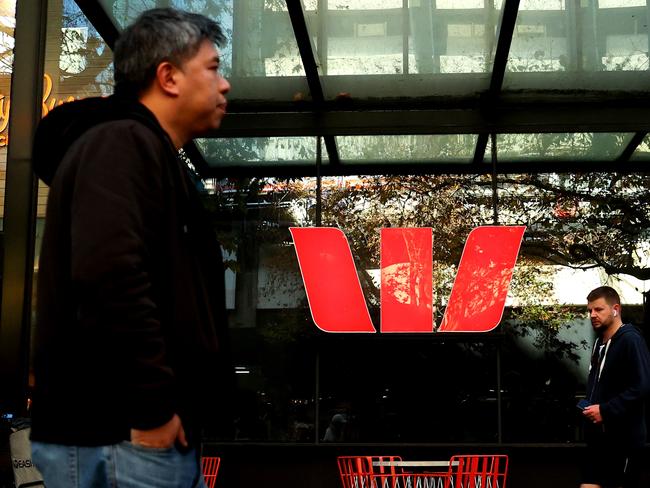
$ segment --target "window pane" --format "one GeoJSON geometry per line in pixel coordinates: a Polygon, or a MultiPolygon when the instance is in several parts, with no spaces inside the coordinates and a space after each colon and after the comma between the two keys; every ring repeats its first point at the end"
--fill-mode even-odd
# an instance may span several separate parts
{"type": "MultiPolygon", "coordinates": [[[[587,160],[600,161],[615,160],[630,141],[634,134],[629,133],[577,133],[567,134],[554,133],[550,134],[497,134],[498,161],[502,162],[542,160],[587,160]]],[[[486,161],[491,158],[491,140],[489,140],[485,156],[486,161]]]]}
{"type": "Polygon", "coordinates": [[[443,443],[448,442],[496,442],[497,436],[496,361],[495,348],[490,344],[467,342],[432,342],[430,338],[399,340],[394,337],[379,340],[366,336],[328,341],[321,358],[321,429],[323,442],[400,443],[405,442],[443,443]]]}
{"type": "Polygon", "coordinates": [[[643,324],[643,282],[637,270],[649,267],[647,237],[650,226],[650,207],[645,196],[650,186],[648,175],[625,175],[613,173],[572,174],[499,175],[498,182],[500,204],[499,221],[503,224],[527,224],[527,230],[512,285],[509,319],[502,328],[506,338],[502,355],[503,415],[504,442],[582,442],[582,420],[575,408],[577,401],[585,396],[585,386],[594,336],[591,324],[585,313],[586,294],[603,283],[612,286],[621,294],[625,323],[643,324]]]}
{"type": "MultiPolygon", "coordinates": [[[[65,0],[60,3],[60,11],[49,9],[47,29],[43,102],[43,116],[56,106],[71,101],[88,97],[110,95],[113,90],[113,77],[112,52],[89,21],[73,1],[65,0]]],[[[39,180],[37,219],[45,219],[48,187],[39,180]]],[[[40,250],[40,235],[37,231],[36,256],[37,263],[40,250]]]]}
{"type": "Polygon", "coordinates": [[[311,221],[316,184],[314,178],[295,181],[253,178],[204,181],[206,206],[212,213],[212,221],[223,250],[226,267],[226,302],[241,403],[238,408],[237,440],[304,442],[315,440],[315,343],[316,328],[311,322],[298,265],[288,229],[289,225],[301,225],[311,221]]]}
{"type": "MultiPolygon", "coordinates": [[[[498,442],[498,400],[501,396],[503,442],[577,442],[582,440],[575,402],[585,395],[584,386],[593,336],[591,326],[584,315],[584,298],[589,290],[607,282],[621,291],[626,321],[641,322],[644,283],[633,275],[650,265],[647,241],[650,213],[646,197],[650,184],[648,175],[622,175],[611,173],[497,175],[499,224],[528,226],[510,289],[504,319],[496,335],[470,335],[454,339],[439,335],[360,334],[327,335],[316,329],[310,314],[288,226],[315,226],[315,180],[262,179],[205,181],[207,202],[225,253],[227,268],[227,301],[240,388],[244,391],[237,439],[291,442],[423,442],[498,442]],[[501,392],[497,392],[497,350],[500,354],[501,392]]],[[[340,228],[347,237],[374,325],[379,328],[380,229],[387,227],[431,227],[433,234],[433,289],[435,321],[440,324],[466,238],[473,227],[492,224],[492,182],[490,176],[452,175],[361,176],[323,179],[322,225],[340,228]]]]}
{"type": "Polygon", "coordinates": [[[482,0],[450,0],[434,3],[427,1],[411,0],[405,9],[402,2],[359,1],[339,3],[329,2],[327,10],[322,11],[307,9],[306,16],[312,42],[323,78],[323,86],[328,98],[351,96],[356,99],[360,98],[452,94],[469,95],[487,87],[496,43],[495,34],[499,16],[499,9],[485,8],[482,0]],[[477,75],[460,79],[456,77],[431,78],[414,76],[402,77],[397,75],[429,75],[442,73],[450,75],[473,73],[477,75]],[[387,82],[389,76],[393,81],[387,82]]]}
{"type": "Polygon", "coordinates": [[[568,62],[568,50],[566,16],[563,2],[542,2],[530,0],[521,4],[508,59],[507,71],[515,72],[564,71],[568,62]],[[541,8],[543,4],[547,8],[541,8]]]}
{"type": "Polygon", "coordinates": [[[644,2],[633,0],[611,0],[598,3],[597,9],[592,2],[580,2],[579,7],[573,2],[541,2],[537,0],[529,0],[520,7],[510,52],[504,85],[504,89],[533,89],[555,90],[564,89],[618,90],[645,90],[648,82],[648,34],[646,26],[647,8],[644,2]],[[626,71],[644,71],[645,75],[624,75],[626,71]],[[545,75],[523,74],[546,71],[545,75]],[[620,72],[615,75],[604,72],[620,72]]]}
{"type": "MultiPolygon", "coordinates": [[[[215,168],[260,165],[287,166],[293,164],[316,164],[317,139],[313,137],[271,137],[267,138],[198,139],[197,144],[204,157],[210,166],[215,168]]],[[[323,145],[322,156],[324,161],[327,157],[327,153],[323,145]]]]}
{"type": "MultiPolygon", "coordinates": [[[[167,3],[174,7],[204,15],[218,22],[223,29],[226,36],[226,45],[220,48],[222,64],[220,69],[231,82],[232,88],[228,97],[230,101],[239,100],[293,100],[295,95],[309,93],[299,52],[285,2],[274,0],[247,0],[243,1],[219,0],[208,2],[198,2],[187,0],[173,0],[167,3]]],[[[128,25],[142,12],[158,5],[152,0],[130,1],[120,1],[100,0],[105,8],[111,12],[121,27],[128,25]]]]}
{"type": "Polygon", "coordinates": [[[319,22],[325,22],[325,38],[318,39],[317,50],[326,75],[397,74],[404,73],[403,58],[403,13],[401,2],[329,2],[328,11],[310,15],[310,25],[312,29],[312,35],[324,27],[319,22]]]}
{"type": "MultiPolygon", "coordinates": [[[[73,1],[65,0],[50,5],[48,13],[46,38],[44,91],[43,96],[43,117],[54,107],[78,99],[112,94],[113,84],[112,52],[89,21],[73,1]]],[[[36,215],[34,288],[37,282],[38,265],[45,222],[48,188],[43,182],[39,180],[36,215]]],[[[36,307],[36,294],[34,293],[32,307],[36,307]]]]}
{"type": "Polygon", "coordinates": [[[454,162],[459,161],[468,163],[472,161],[476,144],[477,135],[448,135],[426,136],[413,135],[409,136],[341,136],[336,138],[339,151],[342,162],[371,162],[375,163],[390,162],[454,162]]]}
{"type": "Polygon", "coordinates": [[[55,15],[51,14],[48,20],[45,65],[44,111],[71,100],[93,96],[104,96],[113,92],[113,83],[112,52],[95,29],[74,2],[66,0],[61,3],[62,10],[55,15]]]}

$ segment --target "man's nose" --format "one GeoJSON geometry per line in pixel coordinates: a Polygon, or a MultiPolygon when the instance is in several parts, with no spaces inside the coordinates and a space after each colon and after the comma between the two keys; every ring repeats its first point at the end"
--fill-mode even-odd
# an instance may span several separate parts
{"type": "Polygon", "coordinates": [[[224,94],[228,93],[230,91],[231,87],[231,86],[228,80],[224,77],[221,78],[220,88],[220,92],[224,94]]]}

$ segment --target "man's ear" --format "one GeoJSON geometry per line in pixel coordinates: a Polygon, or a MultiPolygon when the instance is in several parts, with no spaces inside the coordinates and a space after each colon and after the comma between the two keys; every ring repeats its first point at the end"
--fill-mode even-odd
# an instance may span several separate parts
{"type": "Polygon", "coordinates": [[[157,66],[156,73],[156,82],[162,91],[166,94],[174,97],[178,96],[179,92],[178,80],[180,72],[173,64],[167,61],[164,61],[157,66]]]}

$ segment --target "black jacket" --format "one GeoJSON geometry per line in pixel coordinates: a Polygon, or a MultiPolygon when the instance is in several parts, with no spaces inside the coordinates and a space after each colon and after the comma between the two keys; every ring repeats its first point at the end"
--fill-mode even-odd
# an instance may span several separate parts
{"type": "Polygon", "coordinates": [[[103,445],[128,439],[130,428],[147,429],[160,426],[178,412],[189,435],[195,439],[206,421],[227,419],[232,375],[227,346],[223,264],[219,245],[212,234],[196,189],[170,140],[151,112],[135,101],[121,100],[113,96],[70,103],[53,110],[40,124],[34,142],[34,170],[50,187],[38,276],[32,438],[39,441],[80,445],[103,445]]]}
{"type": "MultiPolygon", "coordinates": [[[[644,446],[646,440],[645,399],[650,392],[650,355],[644,339],[636,328],[630,324],[626,324],[617,331],[611,339],[609,347],[605,346],[602,370],[598,379],[600,369],[595,358],[592,362],[587,385],[587,399],[593,404],[599,404],[603,423],[598,425],[586,423],[585,434],[587,442],[604,442],[612,446],[628,449],[644,446]]],[[[602,341],[598,339],[593,350],[597,351],[602,341]]]]}

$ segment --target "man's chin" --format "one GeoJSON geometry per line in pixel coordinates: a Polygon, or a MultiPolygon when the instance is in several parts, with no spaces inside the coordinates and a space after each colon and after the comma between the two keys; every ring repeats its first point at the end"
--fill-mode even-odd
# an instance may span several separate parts
{"type": "Polygon", "coordinates": [[[193,136],[193,139],[199,138],[203,138],[212,136],[214,132],[215,131],[220,128],[221,123],[220,121],[215,123],[214,123],[209,126],[195,132],[193,136]]]}

